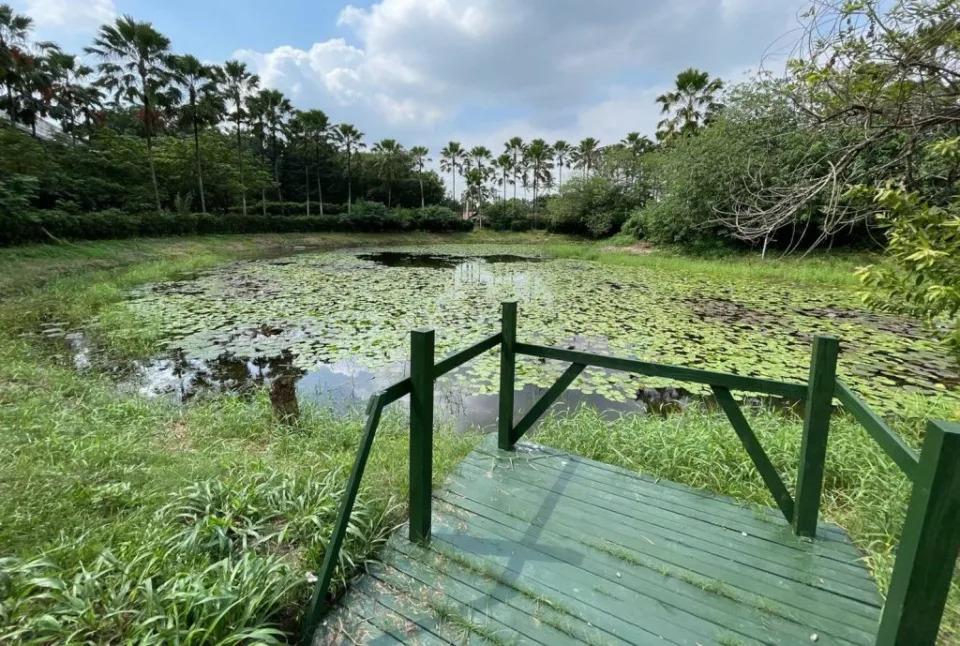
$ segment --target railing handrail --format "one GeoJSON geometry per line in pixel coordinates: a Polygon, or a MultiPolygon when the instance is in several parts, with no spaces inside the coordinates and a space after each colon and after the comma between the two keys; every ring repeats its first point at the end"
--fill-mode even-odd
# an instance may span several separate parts
{"type": "MultiPolygon", "coordinates": [[[[305,618],[302,643],[309,644],[322,617],[328,609],[327,598],[342,546],[367,462],[376,435],[383,408],[412,393],[413,385],[411,377],[406,377],[373,394],[368,401],[366,412],[367,418],[361,438],[361,443],[351,470],[331,536],[328,542],[313,594],[305,618]]],[[[486,351],[500,344],[502,335],[498,332],[464,349],[451,354],[431,365],[431,378],[435,380],[486,351]]]]}
{"type": "Polygon", "coordinates": [[[931,421],[920,454],[909,447],[869,406],[835,376],[839,344],[833,337],[815,337],[808,382],[801,384],[551,347],[516,341],[516,302],[503,302],[501,331],[434,362],[434,331],[423,329],[411,332],[411,375],[370,396],[361,442],[327,548],[304,625],[303,643],[307,645],[327,608],[327,597],[383,408],[411,394],[410,449],[410,540],[429,541],[430,533],[432,462],[433,384],[435,380],[490,349],[501,346],[498,436],[500,449],[510,450],[587,366],[709,385],[784,516],[799,535],[815,536],[819,510],[832,402],[835,397],[914,484],[876,645],[934,644],[954,569],[942,564],[955,561],[960,550],[960,469],[953,468],[960,460],[960,425],[931,421]],[[734,389],[806,401],[796,501],[788,491],[729,390],[734,389]],[[514,380],[517,354],[568,362],[572,364],[514,426],[514,380]]]}

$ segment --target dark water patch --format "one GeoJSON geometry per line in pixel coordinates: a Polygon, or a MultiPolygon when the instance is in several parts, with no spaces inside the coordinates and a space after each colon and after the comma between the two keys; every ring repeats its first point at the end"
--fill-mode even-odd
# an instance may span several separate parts
{"type": "Polygon", "coordinates": [[[467,263],[482,262],[492,264],[523,263],[538,262],[542,259],[535,257],[506,254],[495,254],[475,256],[462,256],[443,254],[401,252],[397,251],[383,251],[356,255],[358,259],[375,263],[382,266],[391,267],[445,269],[452,269],[467,263]]]}

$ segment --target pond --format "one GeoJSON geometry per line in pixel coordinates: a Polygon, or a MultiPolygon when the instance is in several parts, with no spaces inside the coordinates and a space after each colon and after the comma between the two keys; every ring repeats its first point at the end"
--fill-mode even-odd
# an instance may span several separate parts
{"type": "MultiPolygon", "coordinates": [[[[148,395],[168,395],[184,400],[211,392],[267,387],[281,412],[306,398],[343,409],[362,405],[369,395],[406,374],[410,329],[427,326],[437,330],[437,358],[499,330],[499,302],[509,299],[519,300],[518,337],[530,342],[785,380],[806,380],[813,335],[832,334],[841,340],[840,376],[872,404],[887,413],[897,412],[913,398],[936,395],[960,401],[960,373],[917,321],[865,311],[849,289],[757,281],[732,284],[703,276],[574,260],[542,258],[534,248],[469,245],[331,252],[235,263],[179,281],[144,286],[133,293],[126,305],[135,323],[162,329],[164,352],[137,365],[137,387],[148,395]]],[[[611,411],[670,411],[707,394],[696,386],[589,368],[557,405],[570,408],[586,403],[611,411]]],[[[499,357],[494,350],[444,378],[437,388],[440,412],[462,427],[495,423],[499,357]]],[[[522,357],[517,366],[518,406],[526,409],[563,370],[562,365],[522,357]]]]}

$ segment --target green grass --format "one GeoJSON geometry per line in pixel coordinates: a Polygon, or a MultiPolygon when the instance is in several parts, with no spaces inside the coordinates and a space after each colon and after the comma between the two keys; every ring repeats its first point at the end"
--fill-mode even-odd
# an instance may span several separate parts
{"type": "MultiPolygon", "coordinates": [[[[573,415],[547,417],[541,424],[533,440],[567,452],[737,498],[763,507],[774,507],[774,501],[722,412],[693,407],[670,417],[630,415],[612,423],[592,409],[581,409],[573,415]]],[[[909,480],[852,418],[839,414],[832,425],[825,473],[822,518],[844,527],[864,554],[864,560],[884,591],[888,584],[911,487],[909,480]]],[[[770,459],[790,490],[794,489],[803,423],[798,417],[787,417],[781,412],[760,408],[745,410],[753,428],[770,459]]],[[[893,422],[894,429],[912,445],[919,446],[926,418],[956,417],[957,412],[935,400],[916,405],[905,418],[893,422]]],[[[960,576],[955,576],[941,630],[941,643],[952,644],[960,637],[960,576]]],[[[622,558],[634,557],[617,553],[622,558]]]]}
{"type": "Polygon", "coordinates": [[[654,249],[648,252],[637,252],[631,246],[612,246],[609,242],[583,243],[562,241],[544,244],[545,253],[556,257],[589,260],[607,264],[633,266],[668,272],[689,272],[722,280],[756,280],[803,283],[857,288],[859,281],[853,273],[857,267],[876,262],[879,255],[861,252],[812,253],[807,256],[794,255],[783,258],[773,256],[763,260],[756,254],[730,252],[720,257],[699,257],[687,255],[675,249],[654,249]]]}
{"type": "MultiPolygon", "coordinates": [[[[174,276],[265,251],[261,239],[219,238],[93,243],[78,246],[7,249],[0,256],[5,296],[0,306],[0,519],[0,642],[67,643],[221,644],[243,642],[278,643],[294,632],[311,587],[307,576],[319,566],[364,420],[306,406],[297,426],[284,425],[274,417],[267,395],[210,397],[184,408],[119,392],[114,382],[96,373],[81,374],[57,361],[53,348],[23,334],[46,322],[83,323],[109,309],[133,285],[174,276]]],[[[405,514],[407,441],[404,419],[388,413],[381,427],[341,559],[340,582],[366,560],[405,514]]],[[[439,428],[435,449],[438,481],[470,450],[476,438],[439,428]]],[[[314,238],[312,247],[390,243],[384,236],[314,238]]],[[[271,238],[278,250],[294,240],[271,238]]]]}
{"type": "MultiPolygon", "coordinates": [[[[541,244],[549,254],[686,271],[852,285],[847,271],[860,262],[857,258],[771,262],[686,259],[667,252],[639,255],[543,234],[505,235],[485,233],[450,236],[300,235],[229,236],[38,245],[0,250],[0,577],[0,643],[63,643],[224,644],[242,642],[280,643],[294,633],[329,533],[363,421],[305,405],[300,423],[286,426],[275,418],[266,395],[205,397],[184,408],[119,392],[109,377],[62,365],[53,348],[27,333],[54,322],[74,327],[99,317],[98,331],[114,352],[138,355],[151,351],[151,329],[109,338],[121,325],[109,317],[131,286],[184,275],[233,260],[290,252],[369,244],[452,242],[541,244]]],[[[568,419],[547,421],[539,439],[580,454],[769,505],[769,497],[723,417],[690,413],[666,419],[633,420],[610,426],[588,411],[568,419]]],[[[852,422],[844,421],[831,438],[825,515],[851,530],[880,581],[886,581],[909,487],[899,472],[852,422]]],[[[374,447],[341,564],[339,582],[370,556],[405,514],[407,439],[403,419],[388,413],[374,447]]],[[[795,472],[800,426],[764,412],[753,420],[772,459],[785,475],[795,472]]],[[[435,449],[437,481],[472,449],[474,438],[439,429],[435,449]]],[[[916,444],[920,422],[932,410],[919,403],[900,428],[916,444]]],[[[960,603],[955,589],[945,623],[948,635],[958,635],[960,603]]],[[[938,416],[957,417],[958,411],[934,411],[938,416]]]]}

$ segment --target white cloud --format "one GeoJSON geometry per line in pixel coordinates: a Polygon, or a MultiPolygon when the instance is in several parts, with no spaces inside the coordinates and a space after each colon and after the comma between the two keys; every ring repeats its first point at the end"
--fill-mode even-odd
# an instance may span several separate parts
{"type": "Polygon", "coordinates": [[[721,75],[757,66],[766,47],[791,26],[802,0],[606,0],[601,3],[566,0],[381,0],[368,8],[344,7],[337,22],[351,40],[331,39],[305,49],[283,46],[267,52],[241,51],[237,55],[255,66],[266,84],[289,92],[297,105],[324,108],[335,121],[350,121],[366,132],[369,140],[391,135],[410,145],[422,143],[436,150],[451,137],[471,145],[481,144],[499,152],[506,136],[542,137],[550,141],[594,136],[608,144],[634,129],[651,135],[660,116],[654,99],[681,69],[693,66],[721,75]]]}
{"type": "Polygon", "coordinates": [[[37,27],[41,29],[54,30],[58,32],[92,32],[97,30],[102,24],[113,21],[117,14],[113,0],[25,0],[24,4],[26,13],[32,17],[37,27]]]}

